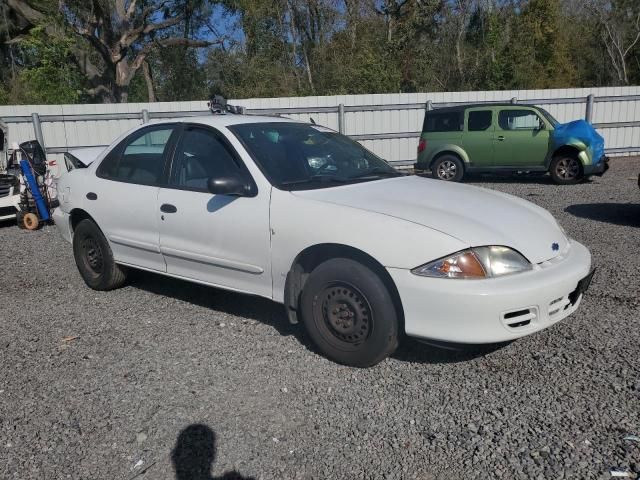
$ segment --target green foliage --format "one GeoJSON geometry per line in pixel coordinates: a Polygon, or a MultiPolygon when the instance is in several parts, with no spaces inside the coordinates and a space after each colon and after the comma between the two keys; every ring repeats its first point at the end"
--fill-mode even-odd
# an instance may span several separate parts
{"type": "Polygon", "coordinates": [[[11,81],[9,89],[5,94],[7,103],[28,104],[62,104],[77,103],[82,99],[83,81],[82,77],[70,60],[70,51],[72,40],[68,38],[57,39],[46,35],[41,27],[35,27],[30,33],[18,46],[19,53],[27,68],[22,68],[15,79],[11,81]]]}
{"type": "MultiPolygon", "coordinates": [[[[161,101],[205,99],[210,93],[220,93],[233,98],[399,92],[561,88],[640,83],[640,41],[632,45],[640,27],[637,23],[640,4],[635,0],[428,0],[228,0],[172,0],[168,2],[139,2],[140,13],[145,5],[165,5],[156,20],[178,16],[183,20],[137,40],[123,61],[131,66],[136,54],[155,43],[146,60],[150,68],[152,93],[161,101]],[[212,46],[205,49],[190,48],[189,41],[214,40],[212,46]],[[611,42],[619,42],[625,52],[623,59],[615,54],[621,50],[611,42]],[[168,38],[176,41],[159,45],[168,38]]],[[[30,4],[44,13],[49,24],[33,28],[20,42],[8,44],[1,39],[25,33],[25,22],[0,3],[0,14],[9,21],[0,22],[0,60],[11,67],[0,69],[0,103],[65,103],[108,100],[148,101],[150,87],[138,65],[121,87],[128,95],[88,96],[88,72],[82,73],[79,51],[98,68],[107,90],[114,87],[109,73],[117,68],[115,63],[74,31],[70,17],[56,10],[63,2],[77,18],[91,17],[96,8],[112,12],[114,0],[30,0],[30,4]]],[[[123,27],[112,24],[112,33],[123,27]]],[[[105,41],[120,38],[114,34],[105,41]]]]}

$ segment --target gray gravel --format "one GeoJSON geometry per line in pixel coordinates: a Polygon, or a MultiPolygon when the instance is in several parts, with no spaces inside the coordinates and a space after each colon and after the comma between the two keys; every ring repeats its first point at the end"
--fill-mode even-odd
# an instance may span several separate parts
{"type": "Polygon", "coordinates": [[[551,210],[573,237],[589,246],[599,269],[588,295],[576,314],[552,328],[483,356],[439,351],[408,339],[393,358],[363,371],[333,364],[313,351],[299,329],[288,325],[281,307],[266,301],[138,272],[123,289],[101,294],[86,288],[74,266],[71,250],[50,226],[32,234],[12,226],[0,227],[0,272],[2,276],[0,326],[0,478],[175,479],[174,460],[179,465],[180,479],[209,478],[180,471],[197,468],[223,478],[407,478],[430,479],[483,478],[611,478],[611,469],[640,473],[640,443],[628,435],[640,435],[640,192],[636,184],[640,159],[615,160],[608,175],[578,186],[558,187],[545,178],[478,178],[472,182],[518,195],[551,210]]]}

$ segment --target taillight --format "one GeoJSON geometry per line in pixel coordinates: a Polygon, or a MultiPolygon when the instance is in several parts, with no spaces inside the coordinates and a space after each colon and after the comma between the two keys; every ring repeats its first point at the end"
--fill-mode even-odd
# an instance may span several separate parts
{"type": "Polygon", "coordinates": [[[417,149],[417,153],[419,154],[425,150],[427,145],[427,141],[424,139],[420,139],[419,144],[417,149]]]}

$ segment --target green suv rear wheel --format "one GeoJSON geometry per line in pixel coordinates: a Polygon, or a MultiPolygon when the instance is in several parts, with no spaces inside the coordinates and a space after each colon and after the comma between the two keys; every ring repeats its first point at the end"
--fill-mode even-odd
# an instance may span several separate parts
{"type": "Polygon", "coordinates": [[[433,162],[431,170],[434,177],[435,178],[446,181],[452,181],[456,182],[461,181],[464,175],[464,166],[461,160],[457,157],[453,155],[442,155],[433,162]]]}

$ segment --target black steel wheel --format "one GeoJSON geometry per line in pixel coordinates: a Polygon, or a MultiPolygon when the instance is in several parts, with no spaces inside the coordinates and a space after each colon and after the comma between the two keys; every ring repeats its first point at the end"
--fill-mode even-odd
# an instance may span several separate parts
{"type": "Polygon", "coordinates": [[[335,258],[322,263],[312,271],[304,286],[301,299],[302,320],[310,337],[322,354],[339,363],[359,367],[366,367],[376,364],[395,351],[398,344],[398,317],[392,297],[381,278],[370,268],[354,260],[343,258],[335,258]]]}
{"type": "Polygon", "coordinates": [[[117,288],[123,284],[126,278],[125,270],[114,262],[110,246],[98,226],[91,219],[84,219],[78,223],[74,230],[73,241],[74,258],[78,269],[86,284],[91,288],[97,290],[109,290],[117,288]]]}

